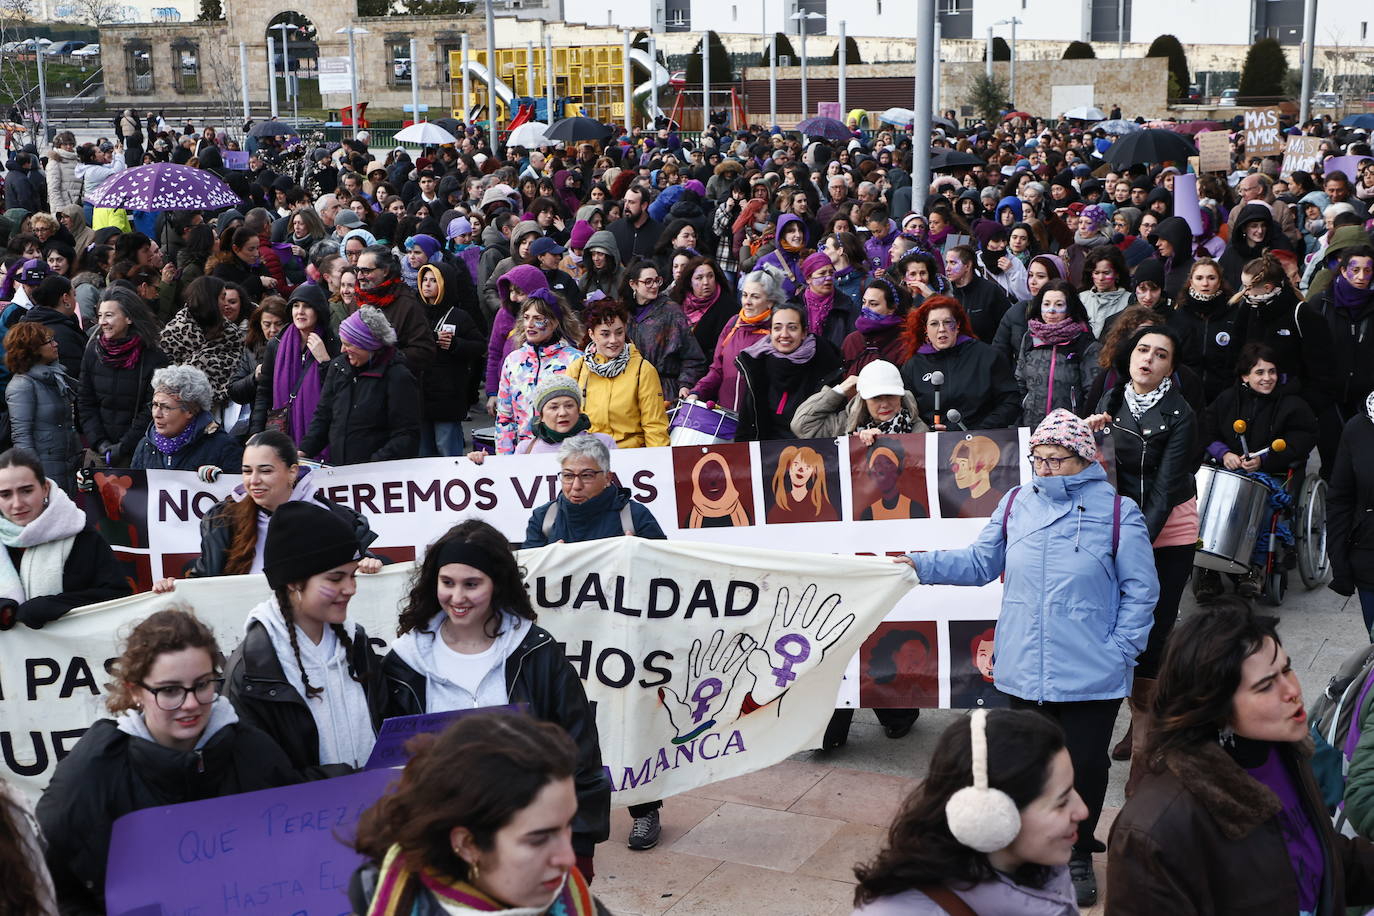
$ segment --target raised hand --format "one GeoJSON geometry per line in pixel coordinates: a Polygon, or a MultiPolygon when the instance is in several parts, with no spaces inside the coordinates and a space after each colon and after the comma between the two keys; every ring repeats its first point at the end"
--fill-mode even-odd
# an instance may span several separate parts
{"type": "Polygon", "coordinates": [[[660,698],[666,708],[675,733],[674,743],[685,743],[715,725],[720,714],[729,709],[738,709],[738,703],[730,706],[730,697],[735,691],[736,683],[757,646],[755,640],[746,633],[738,633],[726,641],[724,630],[717,629],[705,646],[700,639],[694,640],[680,675],[671,682],[681,685],[681,696],[671,685],[659,688],[660,698]]]}
{"type": "Polygon", "coordinates": [[[787,588],[778,588],[774,615],[764,640],[751,654],[747,666],[756,679],[753,691],[753,701],[762,706],[781,696],[799,676],[819,665],[828,650],[841,639],[856,619],[854,614],[840,612],[840,595],[836,592],[817,602],[817,587],[812,583],[793,602],[787,588]]]}

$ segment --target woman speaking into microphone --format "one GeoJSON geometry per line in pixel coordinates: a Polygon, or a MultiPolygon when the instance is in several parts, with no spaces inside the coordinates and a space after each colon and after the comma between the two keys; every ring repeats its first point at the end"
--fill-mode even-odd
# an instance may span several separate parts
{"type": "Polygon", "coordinates": [[[1009,365],[993,347],[976,339],[963,309],[955,299],[945,296],[931,296],[908,316],[904,337],[907,347],[902,373],[906,389],[916,396],[921,419],[933,429],[946,430],[946,412],[952,407],[958,410],[964,426],[971,429],[1001,428],[1014,425],[1019,415],[1020,392],[1009,365]]]}

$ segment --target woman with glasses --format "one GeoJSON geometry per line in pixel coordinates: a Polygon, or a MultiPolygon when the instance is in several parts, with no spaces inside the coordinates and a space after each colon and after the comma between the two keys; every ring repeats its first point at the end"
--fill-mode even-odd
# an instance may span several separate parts
{"type": "Polygon", "coordinates": [[[829,255],[820,250],[802,259],[800,267],[804,285],[799,296],[807,311],[808,325],[818,337],[825,339],[837,349],[843,345],[847,336],[854,331],[860,312],[860,305],[836,287],[836,269],[829,255]]]}
{"type": "Polygon", "coordinates": [[[8,409],[10,433],[15,446],[36,454],[42,463],[46,475],[70,495],[75,495],[76,472],[81,456],[81,446],[74,422],[76,394],[73,379],[68,376],[59,360],[59,347],[52,329],[37,321],[20,321],[6,333],[4,340],[5,366],[13,374],[5,390],[5,401],[8,409]]]}
{"type": "Polygon", "coordinates": [[[947,411],[953,407],[961,413],[960,424],[969,429],[1003,428],[1015,425],[1020,411],[1020,393],[1010,366],[998,350],[976,338],[961,305],[952,297],[937,295],[928,298],[908,315],[904,339],[907,357],[901,371],[907,389],[917,397],[921,419],[935,431],[958,427],[947,420],[947,411]]]}
{"type": "Polygon", "coordinates": [[[581,682],[558,642],[538,625],[517,559],[505,535],[483,521],[465,520],[444,534],[425,552],[398,620],[397,637],[382,664],[389,691],[386,717],[523,703],[531,716],[560,726],[578,747],[573,779],[577,805],[572,820],[572,843],[580,870],[590,881],[595,844],[608,838],[610,790],[602,765],[596,719],[581,682]]]}
{"type": "Polygon", "coordinates": [[[114,664],[107,705],[114,718],[99,718],[58,765],[36,811],[47,846],[46,854],[62,913],[104,913],[105,876],[113,824],[122,815],[142,809],[290,785],[300,781],[282,750],[263,732],[239,720],[228,698],[220,697],[222,656],[211,629],[185,609],[164,609],[153,614],[134,627],[114,664]]]}
{"type": "Polygon", "coordinates": [[[629,308],[632,319],[629,330],[630,342],[659,373],[663,400],[670,402],[681,388],[693,386],[707,371],[707,360],[693,332],[693,328],[681,306],[671,300],[665,292],[667,281],[652,260],[638,260],[628,267],[619,300],[629,308]]]}
{"type": "Polygon", "coordinates": [[[1092,429],[1068,411],[1058,408],[1042,421],[1031,436],[1029,458],[1034,482],[1008,490],[975,542],[965,549],[915,553],[896,559],[914,567],[922,584],[982,586],[1004,575],[1001,612],[995,628],[994,686],[1009,697],[1013,708],[1032,709],[1056,720],[1063,729],[1074,772],[1073,784],[1089,811],[1079,827],[1069,866],[1080,906],[1091,906],[1098,896],[1091,855],[1106,849],[1092,836],[1105,798],[1109,765],[1108,749],[1121,700],[1131,691],[1132,670],[1149,634],[1158,591],[1144,518],[1133,501],[1117,495],[1098,460],[1092,429]]]}
{"type": "Polygon", "coordinates": [[[243,448],[216,422],[211,412],[213,401],[212,390],[204,372],[192,366],[174,365],[155,370],[152,378],[151,423],[134,451],[131,467],[137,469],[192,470],[209,480],[215,479],[223,469],[239,467],[243,448]]]}

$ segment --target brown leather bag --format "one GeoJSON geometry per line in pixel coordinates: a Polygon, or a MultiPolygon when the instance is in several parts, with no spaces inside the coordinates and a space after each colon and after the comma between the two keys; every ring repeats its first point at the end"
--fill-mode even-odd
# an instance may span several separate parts
{"type": "Polygon", "coordinates": [[[924,894],[943,909],[951,916],[979,916],[972,908],[948,888],[943,885],[934,885],[917,888],[924,894]]]}

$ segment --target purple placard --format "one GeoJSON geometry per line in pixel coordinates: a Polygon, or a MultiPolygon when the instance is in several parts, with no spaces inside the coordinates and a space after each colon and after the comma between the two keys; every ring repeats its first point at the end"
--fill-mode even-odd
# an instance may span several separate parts
{"type": "Polygon", "coordinates": [[[348,912],[347,884],[362,858],[347,845],[361,816],[400,774],[387,770],[372,770],[321,781],[133,812],[118,819],[113,826],[106,880],[106,909],[111,916],[253,912],[330,916],[348,912]]]}
{"type": "Polygon", "coordinates": [[[374,748],[365,766],[366,770],[403,766],[410,758],[404,747],[407,741],[419,734],[441,732],[454,721],[466,715],[478,712],[502,711],[507,712],[523,712],[528,708],[526,703],[437,712],[429,714],[393,717],[385,720],[380,728],[374,748]]]}
{"type": "Polygon", "coordinates": [[[230,170],[247,170],[249,166],[249,153],[246,151],[231,151],[227,150],[222,152],[222,157],[225,167],[230,170]]]}
{"type": "Polygon", "coordinates": [[[1324,160],[1323,167],[1323,173],[1328,174],[1333,171],[1343,171],[1354,185],[1357,179],[1359,163],[1366,160],[1374,159],[1374,156],[1341,156],[1339,157],[1329,157],[1324,160]]]}

